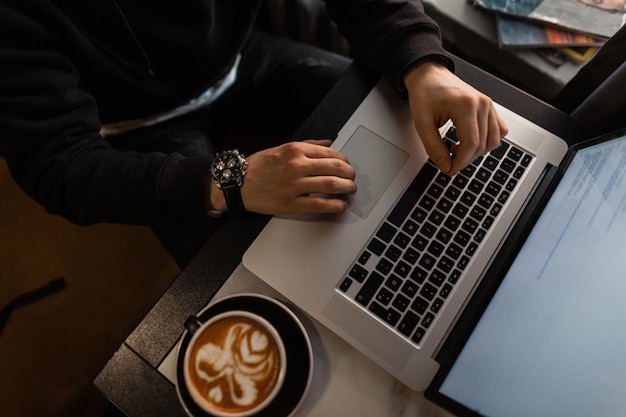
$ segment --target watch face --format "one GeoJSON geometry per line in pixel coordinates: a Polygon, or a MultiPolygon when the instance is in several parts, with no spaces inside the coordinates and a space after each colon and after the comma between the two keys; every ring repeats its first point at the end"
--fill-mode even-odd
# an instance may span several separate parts
{"type": "Polygon", "coordinates": [[[232,183],[240,184],[241,179],[246,172],[247,163],[243,157],[238,151],[227,151],[217,155],[212,164],[212,174],[218,185],[228,185],[232,183]]]}

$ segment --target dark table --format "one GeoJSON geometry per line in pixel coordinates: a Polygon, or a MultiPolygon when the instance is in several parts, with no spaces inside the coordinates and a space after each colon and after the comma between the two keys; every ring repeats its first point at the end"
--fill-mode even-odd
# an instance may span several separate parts
{"type": "MultiPolygon", "coordinates": [[[[268,216],[250,214],[246,215],[231,215],[207,242],[190,264],[179,274],[168,289],[125,341],[95,379],[94,384],[115,406],[131,417],[187,416],[178,400],[174,385],[157,370],[159,366],[176,344],[183,332],[183,324],[186,318],[204,308],[240,263],[244,252],[269,220],[268,216]]],[[[563,113],[461,60],[456,60],[457,75],[498,102],[566,140],[571,144],[593,136],[594,132],[576,123],[563,113]]],[[[378,80],[378,76],[364,65],[354,63],[295,135],[294,139],[321,138],[334,138],[336,133],[378,80]]]]}

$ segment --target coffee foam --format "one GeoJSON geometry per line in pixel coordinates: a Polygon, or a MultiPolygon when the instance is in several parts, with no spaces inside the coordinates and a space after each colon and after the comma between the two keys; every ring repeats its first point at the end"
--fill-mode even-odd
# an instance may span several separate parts
{"type": "Polygon", "coordinates": [[[191,383],[190,389],[195,390],[197,394],[205,403],[203,408],[227,414],[245,413],[260,405],[273,394],[274,388],[280,379],[281,365],[280,349],[272,333],[265,327],[249,317],[239,316],[231,316],[218,319],[200,332],[189,352],[188,373],[191,383]]]}

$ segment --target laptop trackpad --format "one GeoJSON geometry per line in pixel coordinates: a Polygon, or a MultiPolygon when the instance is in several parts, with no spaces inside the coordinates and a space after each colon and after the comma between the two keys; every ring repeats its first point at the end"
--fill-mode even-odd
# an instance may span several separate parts
{"type": "Polygon", "coordinates": [[[349,160],[356,171],[357,194],[348,197],[349,209],[355,214],[364,219],[368,216],[382,195],[409,158],[409,154],[363,126],[359,126],[340,150],[349,160]]]}
{"type": "Polygon", "coordinates": [[[322,313],[328,320],[334,323],[343,331],[352,337],[366,349],[370,351],[387,363],[398,369],[403,369],[414,350],[410,346],[399,343],[389,343],[394,339],[389,330],[381,326],[369,325],[369,321],[364,319],[363,315],[366,314],[339,296],[334,295],[322,313]]]}

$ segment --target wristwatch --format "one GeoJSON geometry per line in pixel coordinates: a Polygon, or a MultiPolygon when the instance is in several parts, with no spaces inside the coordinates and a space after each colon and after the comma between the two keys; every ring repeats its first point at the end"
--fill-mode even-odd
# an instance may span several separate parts
{"type": "Polygon", "coordinates": [[[242,200],[240,189],[247,169],[247,162],[244,156],[237,149],[233,149],[217,153],[211,165],[211,174],[219,189],[223,191],[226,203],[229,211],[238,212],[242,212],[246,211],[242,200]]]}

